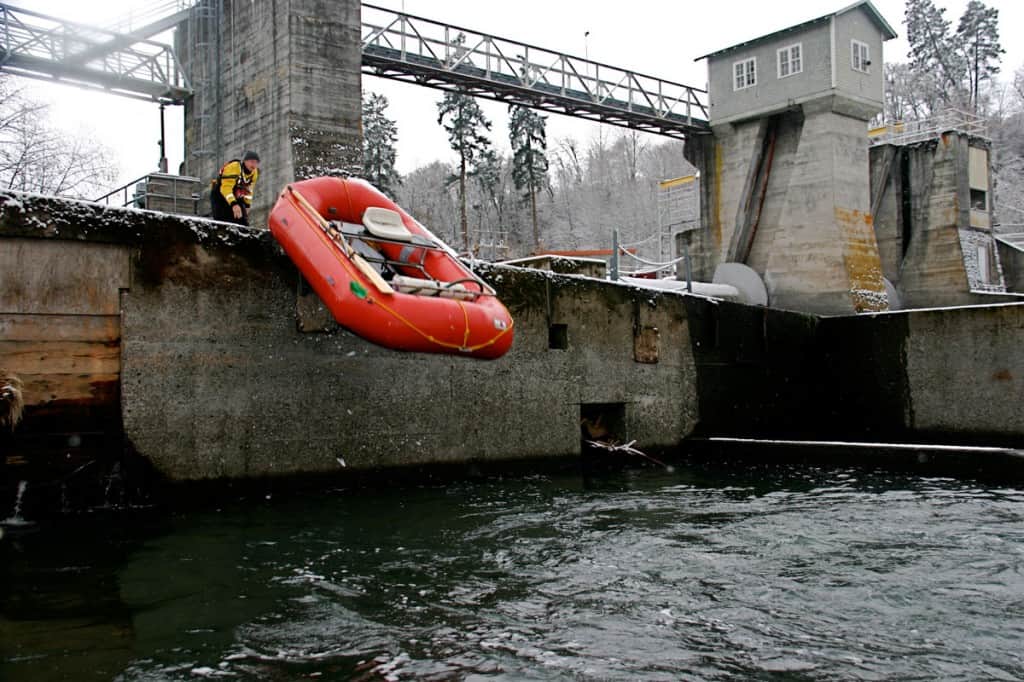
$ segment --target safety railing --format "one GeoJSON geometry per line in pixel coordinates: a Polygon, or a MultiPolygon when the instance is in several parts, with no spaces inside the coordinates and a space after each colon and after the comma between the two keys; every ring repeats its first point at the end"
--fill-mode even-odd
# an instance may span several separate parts
{"type": "Polygon", "coordinates": [[[869,131],[870,145],[888,144],[895,145],[907,145],[936,138],[947,132],[957,132],[980,138],[988,138],[987,126],[984,118],[978,115],[960,110],[951,109],[925,119],[891,122],[869,131]]]}
{"type": "Polygon", "coordinates": [[[177,214],[194,215],[199,214],[199,206],[201,185],[198,178],[160,173],[151,173],[139,177],[97,198],[93,202],[119,207],[128,207],[160,211],[177,214]]]}
{"type": "Polygon", "coordinates": [[[411,81],[443,89],[463,89],[474,95],[546,109],[673,136],[682,136],[708,130],[707,91],[598,62],[368,4],[362,4],[362,45],[364,70],[376,76],[411,81]]]}

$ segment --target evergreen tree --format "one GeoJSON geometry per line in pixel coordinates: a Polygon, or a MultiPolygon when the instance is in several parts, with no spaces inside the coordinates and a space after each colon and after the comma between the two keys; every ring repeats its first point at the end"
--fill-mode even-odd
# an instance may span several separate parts
{"type": "MultiPolygon", "coordinates": [[[[502,183],[503,159],[491,148],[487,148],[478,155],[470,174],[474,178],[480,201],[477,247],[482,243],[488,244],[492,247],[489,255],[494,256],[494,244],[501,239],[504,232],[502,222],[502,202],[499,197],[500,187],[502,183]],[[497,224],[492,226],[485,226],[484,222],[489,212],[488,208],[493,210],[497,224]]],[[[474,253],[480,254],[479,248],[474,248],[474,253]]]]}
{"type": "Polygon", "coordinates": [[[974,112],[978,114],[980,107],[979,95],[981,82],[992,80],[993,76],[999,72],[1000,55],[1005,52],[1000,45],[998,22],[999,10],[988,7],[978,0],[971,0],[960,19],[956,33],[957,42],[966,65],[966,71],[970,105],[974,112]]]}
{"type": "Polygon", "coordinates": [[[928,92],[925,96],[932,114],[939,103],[945,106],[958,106],[966,99],[962,84],[966,65],[951,33],[951,24],[944,16],[945,9],[937,7],[932,0],[907,0],[905,11],[908,41],[910,49],[908,54],[913,70],[920,77],[922,87],[928,92]]]}
{"type": "Polygon", "coordinates": [[[384,115],[389,103],[386,97],[370,92],[368,97],[364,94],[362,101],[363,153],[364,177],[388,196],[393,197],[396,186],[402,181],[395,168],[396,154],[395,143],[397,139],[397,127],[396,122],[384,115]]]}
{"type": "Polygon", "coordinates": [[[478,155],[469,174],[474,178],[481,193],[492,206],[497,206],[497,189],[501,180],[502,160],[492,148],[488,147],[478,155]]]}
{"type": "Polygon", "coordinates": [[[451,147],[459,156],[459,172],[457,177],[459,183],[460,221],[465,251],[470,251],[466,195],[466,180],[470,171],[482,153],[490,148],[491,142],[480,130],[490,130],[491,124],[473,97],[462,92],[447,92],[442,100],[437,104],[439,113],[438,122],[446,130],[451,147]]]}
{"type": "Polygon", "coordinates": [[[541,245],[537,215],[536,193],[547,185],[548,160],[546,154],[546,118],[527,107],[512,105],[510,111],[509,135],[513,153],[513,164],[512,175],[516,188],[525,191],[523,196],[530,201],[534,243],[534,248],[539,251],[541,245]]]}

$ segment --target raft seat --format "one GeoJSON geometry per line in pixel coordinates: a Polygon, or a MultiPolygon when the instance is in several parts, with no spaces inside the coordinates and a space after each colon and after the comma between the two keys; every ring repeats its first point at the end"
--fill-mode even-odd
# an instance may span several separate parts
{"type": "Polygon", "coordinates": [[[462,283],[452,283],[418,278],[401,275],[395,275],[389,282],[393,289],[401,293],[425,296],[430,296],[463,300],[471,300],[476,298],[480,293],[467,289],[462,283]]]}
{"type": "Polygon", "coordinates": [[[363,216],[363,224],[368,232],[373,236],[396,241],[412,241],[413,235],[403,223],[401,215],[396,211],[380,207],[366,207],[363,216]]]}

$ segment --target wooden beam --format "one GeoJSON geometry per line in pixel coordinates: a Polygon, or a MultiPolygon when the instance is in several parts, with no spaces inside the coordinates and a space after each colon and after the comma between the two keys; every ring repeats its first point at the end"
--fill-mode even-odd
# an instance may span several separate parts
{"type": "Polygon", "coordinates": [[[0,338],[4,341],[74,341],[97,342],[117,342],[121,339],[120,315],[76,315],[0,313],[0,338]]]}

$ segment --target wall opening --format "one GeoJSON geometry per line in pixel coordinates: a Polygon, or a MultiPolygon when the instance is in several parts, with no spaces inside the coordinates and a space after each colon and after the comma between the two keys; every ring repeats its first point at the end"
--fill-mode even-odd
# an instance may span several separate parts
{"type": "Polygon", "coordinates": [[[982,190],[972,188],[970,191],[970,198],[971,208],[975,210],[984,211],[988,211],[987,200],[987,193],[982,190]]]}
{"type": "Polygon", "coordinates": [[[912,219],[913,211],[911,187],[912,183],[910,169],[910,155],[907,149],[901,147],[899,151],[900,157],[901,217],[900,221],[901,233],[901,256],[906,257],[912,233],[912,219]]]}
{"type": "Polygon", "coordinates": [[[568,349],[568,328],[566,324],[550,324],[549,328],[548,349],[564,350],[568,349]]]}
{"type": "Polygon", "coordinates": [[[593,440],[609,443],[621,443],[626,442],[628,434],[625,425],[625,403],[591,403],[580,405],[580,423],[581,441],[593,440]]]}
{"type": "Polygon", "coordinates": [[[993,281],[991,260],[992,262],[992,256],[988,245],[979,245],[977,248],[977,253],[978,275],[980,283],[985,284],[991,284],[993,281]]]}

